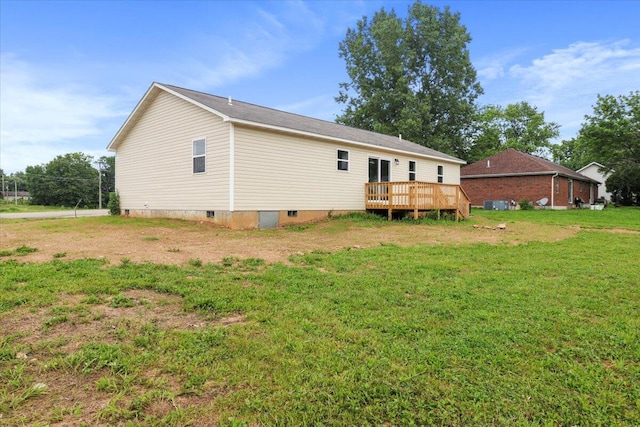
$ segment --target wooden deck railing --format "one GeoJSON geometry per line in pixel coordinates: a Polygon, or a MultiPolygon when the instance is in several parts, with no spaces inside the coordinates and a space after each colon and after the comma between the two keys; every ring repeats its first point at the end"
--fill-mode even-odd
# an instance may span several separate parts
{"type": "Polygon", "coordinates": [[[470,199],[459,185],[433,183],[418,181],[405,181],[401,182],[378,182],[365,184],[365,202],[367,210],[387,210],[389,219],[394,211],[413,211],[414,219],[418,217],[420,211],[432,211],[436,210],[455,211],[456,220],[469,217],[470,199]]]}

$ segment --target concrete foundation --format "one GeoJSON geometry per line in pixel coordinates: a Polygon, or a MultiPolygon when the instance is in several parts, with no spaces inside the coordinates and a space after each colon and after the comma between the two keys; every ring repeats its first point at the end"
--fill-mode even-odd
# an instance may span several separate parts
{"type": "MultiPolygon", "coordinates": [[[[158,218],[171,218],[198,221],[204,221],[209,222],[232,229],[260,229],[260,211],[232,211],[217,210],[205,211],[183,210],[138,209],[132,209],[122,208],[122,214],[126,216],[135,217],[158,218]]],[[[360,211],[306,210],[293,210],[289,211],[278,211],[278,221],[277,226],[282,226],[305,223],[323,220],[331,216],[339,215],[354,212],[364,212],[364,210],[360,211]]]]}

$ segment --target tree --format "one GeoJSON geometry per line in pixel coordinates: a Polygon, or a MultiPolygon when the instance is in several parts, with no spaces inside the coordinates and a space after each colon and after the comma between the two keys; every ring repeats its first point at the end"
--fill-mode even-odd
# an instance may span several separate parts
{"type": "Polygon", "coordinates": [[[45,165],[37,165],[35,166],[28,166],[25,170],[25,176],[30,197],[31,203],[37,205],[53,205],[51,197],[50,186],[53,183],[47,178],[45,165]]]}
{"type": "Polygon", "coordinates": [[[498,106],[487,106],[480,109],[476,117],[476,133],[473,144],[469,148],[466,154],[466,161],[471,162],[479,160],[509,148],[513,148],[526,153],[542,156],[546,156],[546,150],[551,147],[551,139],[559,136],[559,125],[553,122],[545,122],[544,112],[538,112],[537,108],[524,101],[516,104],[510,104],[505,108],[498,106]]]}
{"type": "Polygon", "coordinates": [[[32,202],[34,204],[66,206],[75,206],[81,199],[81,206],[88,207],[96,207],[98,198],[98,171],[92,167],[93,157],[82,153],[70,153],[55,158],[46,165],[30,166],[26,168],[25,175],[32,202]]]}
{"type": "Polygon", "coordinates": [[[603,172],[611,173],[606,183],[607,189],[624,204],[635,204],[640,205],[640,91],[633,91],[628,95],[621,95],[617,97],[610,95],[603,96],[599,95],[592,115],[587,115],[579,133],[579,137],[584,143],[588,152],[592,153],[600,164],[605,166],[603,172]]]}
{"type": "Polygon", "coordinates": [[[12,194],[11,192],[16,190],[19,191],[27,191],[25,175],[23,171],[16,172],[6,175],[0,167],[0,176],[3,177],[2,181],[5,187],[0,189],[0,199],[3,198],[3,193],[6,191],[12,194]]]}
{"type": "Polygon", "coordinates": [[[355,29],[348,29],[345,39],[339,44],[339,56],[345,60],[347,72],[351,81],[342,83],[336,101],[345,105],[344,113],[335,120],[339,123],[391,135],[396,135],[449,154],[460,156],[464,154],[467,146],[477,97],[483,92],[476,78],[476,71],[470,60],[467,45],[471,39],[465,27],[460,24],[460,14],[450,12],[448,6],[442,11],[436,7],[423,4],[418,1],[409,8],[407,19],[401,20],[392,9],[388,14],[383,8],[375,14],[370,22],[365,16],[359,21],[355,29]]]}
{"type": "Polygon", "coordinates": [[[103,205],[108,199],[109,201],[110,193],[115,191],[115,156],[101,156],[96,162],[99,166],[100,170],[102,174],[102,179],[101,184],[103,205]]]}
{"type": "Polygon", "coordinates": [[[564,140],[559,144],[555,144],[550,147],[553,158],[553,161],[566,167],[573,170],[577,170],[595,161],[598,161],[597,157],[591,152],[583,140],[579,136],[568,140],[564,140]]]}

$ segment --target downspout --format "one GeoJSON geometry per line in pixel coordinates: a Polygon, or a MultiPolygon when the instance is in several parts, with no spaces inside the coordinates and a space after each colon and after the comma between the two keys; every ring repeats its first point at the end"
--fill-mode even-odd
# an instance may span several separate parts
{"type": "Polygon", "coordinates": [[[235,207],[235,135],[234,124],[230,122],[229,143],[229,211],[234,213],[235,207]]]}
{"type": "Polygon", "coordinates": [[[554,207],[554,196],[555,192],[554,185],[555,180],[558,176],[559,173],[557,172],[552,176],[551,183],[551,209],[555,208],[554,207]]]}

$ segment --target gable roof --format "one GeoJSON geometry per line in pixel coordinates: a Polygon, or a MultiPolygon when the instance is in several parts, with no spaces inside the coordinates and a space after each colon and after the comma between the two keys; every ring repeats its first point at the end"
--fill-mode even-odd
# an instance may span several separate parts
{"type": "Polygon", "coordinates": [[[370,146],[397,152],[444,160],[460,164],[466,164],[463,160],[412,142],[391,136],[346,126],[335,123],[265,107],[165,84],[153,83],[133,111],[108,145],[107,149],[114,152],[147,107],[160,91],[164,91],[206,110],[228,122],[256,127],[352,144],[370,146]]]}
{"type": "Polygon", "coordinates": [[[584,166],[576,171],[576,172],[580,173],[585,170],[592,166],[596,166],[598,169],[599,172],[599,169],[604,168],[604,165],[601,164],[597,162],[592,162],[585,166],[584,166]]]}
{"type": "Polygon", "coordinates": [[[565,167],[542,158],[518,151],[512,148],[508,149],[466,166],[461,169],[461,178],[474,178],[497,177],[515,176],[538,175],[552,175],[556,174],[578,180],[600,184],[600,182],[565,167]]]}

